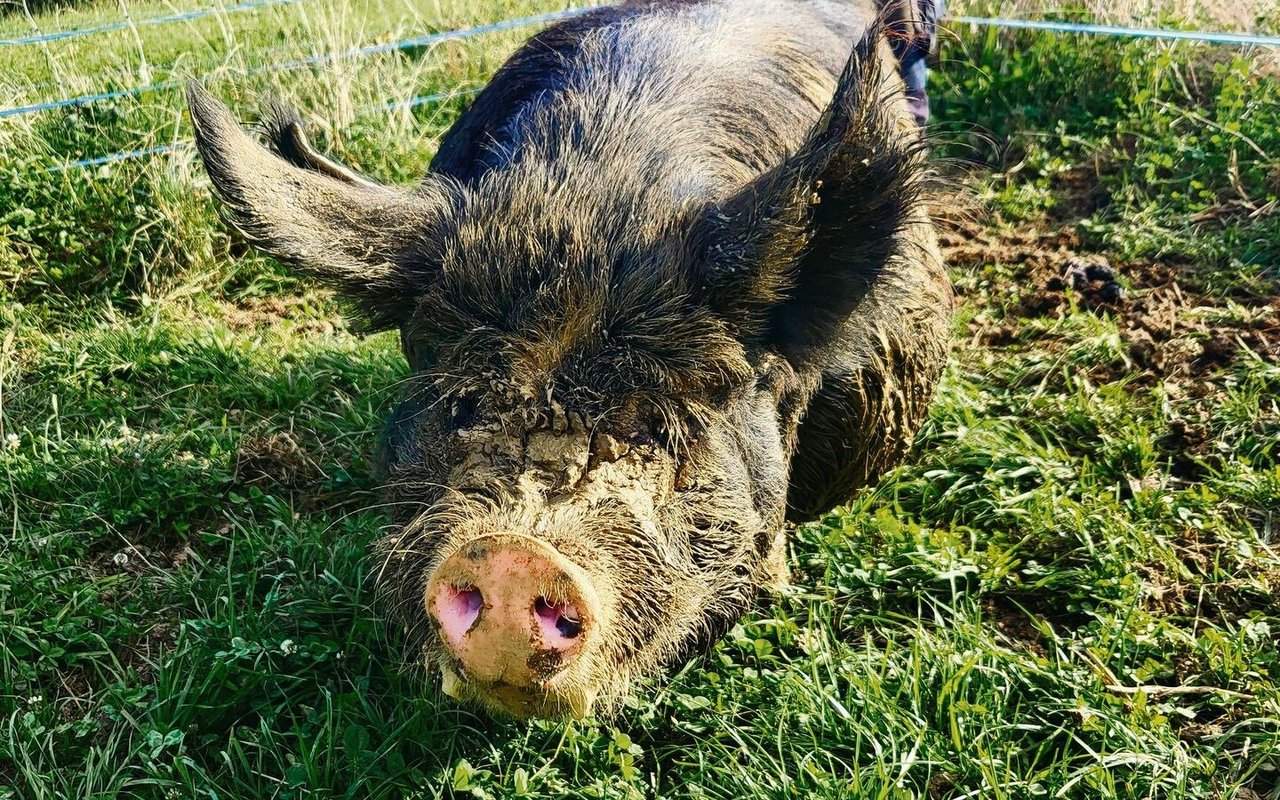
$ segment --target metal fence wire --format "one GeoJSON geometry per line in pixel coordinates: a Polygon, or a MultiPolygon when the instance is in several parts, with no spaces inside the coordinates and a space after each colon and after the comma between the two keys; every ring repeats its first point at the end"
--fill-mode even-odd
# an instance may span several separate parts
{"type": "Polygon", "coordinates": [[[95,26],[51,32],[39,33],[12,39],[0,39],[0,47],[25,45],[45,43],[77,38],[110,31],[139,27],[189,21],[215,15],[257,10],[265,7],[297,3],[302,0],[247,0],[236,5],[225,7],[210,8],[134,20],[127,18],[121,21],[95,26]]]}
{"type": "MultiPolygon", "coordinates": [[[[455,29],[393,42],[370,45],[263,65],[239,71],[233,74],[244,77],[260,74],[281,72],[328,63],[349,58],[358,58],[433,45],[444,41],[465,39],[486,34],[565,19],[585,13],[586,9],[575,9],[510,19],[467,28],[455,29]]],[[[33,104],[0,109],[0,119],[27,115],[69,107],[77,107],[110,100],[137,96],[180,87],[185,81],[172,79],[131,88],[86,94],[33,104]]]]}
{"type": "MultiPolygon", "coordinates": [[[[966,25],[1014,30],[1030,30],[1061,34],[1095,35],[1246,47],[1280,48],[1280,35],[1137,27],[992,17],[959,16],[949,20],[952,26],[966,25]]],[[[401,51],[508,30],[554,22],[585,14],[594,7],[588,6],[501,20],[493,23],[449,30],[387,43],[381,43],[252,67],[233,73],[240,76],[282,72],[344,60],[401,51]]],[[[205,9],[54,32],[42,33],[14,39],[0,39],[0,47],[53,42],[138,26],[161,25],[188,21],[219,14],[253,11],[269,7],[296,4],[303,0],[247,0],[236,5],[205,9]]],[[[170,79],[134,87],[79,95],[0,109],[0,120],[142,95],[179,88],[185,81],[170,79]]],[[[46,168],[50,172],[101,166],[121,161],[144,158],[187,149],[193,144],[189,141],[176,141],[165,144],[73,160],[46,168]]],[[[384,104],[387,109],[415,107],[476,93],[478,89],[461,89],[455,91],[430,94],[384,104]]]]}

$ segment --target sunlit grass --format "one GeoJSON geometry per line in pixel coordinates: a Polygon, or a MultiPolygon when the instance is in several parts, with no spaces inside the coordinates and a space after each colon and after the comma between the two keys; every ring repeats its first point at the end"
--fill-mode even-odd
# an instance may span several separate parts
{"type": "MultiPolygon", "coordinates": [[[[992,245],[954,270],[962,301],[955,356],[909,461],[889,477],[793,537],[793,589],[766,599],[707,656],[638,692],[618,719],[567,724],[497,722],[447,701],[415,671],[370,594],[366,549],[385,523],[371,461],[382,418],[406,370],[394,336],[359,337],[331,299],[251,254],[220,223],[199,166],[188,151],[91,170],[44,173],[53,163],[189,137],[177,92],[0,122],[0,798],[222,797],[1199,798],[1280,798],[1280,555],[1275,539],[1280,495],[1280,370],[1259,342],[1217,365],[1195,366],[1206,341],[1266,329],[1279,230],[1266,214],[1230,216],[1241,191],[1259,208],[1274,200],[1259,154],[1227,139],[1188,145],[1187,111],[1217,114],[1272,154],[1280,149],[1273,79],[1219,51],[966,34],[946,49],[937,82],[938,136],[984,162],[969,183],[987,205],[952,244],[994,231],[992,245]],[[1164,261],[1187,296],[1163,374],[1138,362],[1132,306],[1097,306],[1083,288],[1039,307],[1058,228],[1079,228],[1080,250],[1106,251],[1131,297],[1148,297],[1142,270],[1164,261]],[[1108,202],[1079,212],[1061,176],[1096,165],[1108,202]],[[1192,226],[1190,215],[1221,206],[1225,225],[1192,226]],[[1199,69],[1199,97],[1173,82],[1199,69]],[[1172,111],[1135,95],[1151,85],[1172,111]]],[[[305,109],[320,146],[379,179],[412,184],[465,99],[387,112],[385,102],[482,83],[527,30],[272,76],[241,77],[251,66],[556,7],[559,3],[306,3],[175,28],[109,36],[17,55],[0,78],[0,97],[8,104],[140,82],[212,71],[210,86],[250,122],[268,89],[305,109]]],[[[44,31],[112,17],[117,5],[102,2],[36,20],[44,31]]],[[[0,18],[2,35],[32,30],[29,20],[0,18]]],[[[130,5],[136,17],[168,7],[130,5]]]]}

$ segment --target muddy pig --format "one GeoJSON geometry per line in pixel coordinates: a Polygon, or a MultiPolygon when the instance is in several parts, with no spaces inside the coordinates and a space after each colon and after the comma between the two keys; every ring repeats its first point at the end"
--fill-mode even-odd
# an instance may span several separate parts
{"type": "Polygon", "coordinates": [[[225,107],[196,85],[188,96],[203,162],[234,226],[262,250],[337,288],[371,329],[398,329],[412,375],[387,433],[387,488],[395,524],[377,547],[375,571],[390,615],[409,632],[412,659],[441,674],[446,694],[518,716],[566,716],[613,710],[637,680],[679,664],[715,641],[748,609],[761,589],[786,579],[786,524],[818,515],[899,461],[922,419],[945,359],[952,298],[922,195],[926,168],[892,55],[871,0],[645,0],[590,11],[539,32],[512,56],[444,137],[422,184],[404,189],[380,185],[321,155],[306,141],[296,116],[276,106],[266,117],[267,148],[245,134],[225,107]]]}

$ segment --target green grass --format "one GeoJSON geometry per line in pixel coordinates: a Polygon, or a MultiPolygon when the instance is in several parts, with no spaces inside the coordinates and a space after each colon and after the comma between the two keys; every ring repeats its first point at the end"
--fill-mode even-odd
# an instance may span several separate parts
{"type": "MultiPolygon", "coordinates": [[[[406,664],[402,642],[371,598],[366,549],[385,522],[370,464],[376,434],[405,370],[394,336],[357,337],[330,299],[245,251],[220,222],[190,153],[50,175],[43,166],[189,136],[173,92],[0,124],[0,798],[640,797],[705,798],[1280,798],[1280,321],[1276,201],[1280,156],[1280,88],[1262,60],[1225,49],[963,31],[946,43],[934,90],[941,153],[956,185],[943,226],[961,303],[955,355],[909,462],[842,508],[794,533],[792,590],[761,605],[704,659],[639,690],[618,719],[570,724],[498,722],[453,704],[406,664]],[[1094,287],[1057,285],[1068,259],[1107,257],[1129,294],[1120,304],[1100,303],[1094,287]]],[[[553,3],[313,3],[19,52],[0,79],[7,105],[140,82],[219,67],[213,88],[251,118],[256,94],[272,88],[313,112],[323,146],[379,178],[409,183],[426,165],[438,137],[465,101],[387,113],[378,103],[482,82],[522,33],[248,80],[234,73],[259,63],[558,7],[553,3]]],[[[43,30],[113,18],[115,4],[99,2],[34,19],[43,30]]],[[[0,36],[32,30],[25,16],[0,16],[0,36]]],[[[169,8],[134,5],[136,18],[169,8]]]]}

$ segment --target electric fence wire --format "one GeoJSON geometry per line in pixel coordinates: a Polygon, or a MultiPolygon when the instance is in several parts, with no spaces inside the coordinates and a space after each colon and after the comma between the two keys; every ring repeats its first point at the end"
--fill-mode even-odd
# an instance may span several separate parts
{"type": "MultiPolygon", "coordinates": [[[[118,152],[96,157],[78,159],[46,168],[45,172],[54,173],[77,169],[103,166],[122,161],[149,157],[163,154],[188,150],[194,146],[194,141],[179,141],[161,145],[118,152]]],[[[400,101],[392,101],[378,106],[379,109],[392,110],[414,108],[433,103],[446,101],[479,93],[480,89],[474,88],[418,96],[400,101]]]]}
{"type": "MultiPolygon", "coordinates": [[[[450,30],[393,42],[370,45],[253,67],[237,71],[238,75],[245,76],[288,71],[305,67],[316,66],[348,58],[358,58],[423,47],[446,41],[471,38],[480,35],[566,19],[586,13],[587,9],[571,9],[500,21],[467,28],[450,30]]],[[[84,106],[95,103],[153,93],[179,87],[185,83],[175,78],[131,88],[92,93],[32,104],[0,109],[0,119],[30,115],[63,108],[84,106]]]]}
{"type": "Polygon", "coordinates": [[[1274,35],[1139,27],[1003,18],[989,18],[961,16],[949,19],[951,24],[964,24],[1005,29],[1021,29],[1060,33],[1110,36],[1225,45],[1269,47],[1280,47],[1280,35],[1274,35]]]}
{"type": "Polygon", "coordinates": [[[127,20],[85,28],[70,29],[63,31],[41,33],[13,39],[0,39],[0,47],[25,45],[61,41],[106,32],[130,28],[189,21],[220,14],[227,14],[255,10],[272,6],[294,4],[302,0],[248,0],[233,6],[202,9],[176,14],[153,17],[136,20],[127,20]]]}
{"type": "MultiPolygon", "coordinates": [[[[1280,36],[1275,35],[1136,27],[1021,19],[960,16],[950,19],[950,24],[1074,34],[1110,36],[1250,47],[1280,47],[1280,36]]],[[[427,46],[445,41],[469,38],[485,34],[567,19],[587,13],[591,6],[509,19],[483,25],[451,30],[407,39],[258,66],[239,71],[244,76],[316,66],[345,58],[357,58],[427,46]]],[[[182,81],[166,80],[138,87],[89,94],[0,110],[1,119],[145,94],[178,87],[182,81]]],[[[192,142],[175,142],[167,144],[75,160],[48,168],[46,172],[60,172],[72,169],[100,166],[121,161],[148,157],[190,148],[192,142]]],[[[480,90],[465,90],[426,95],[386,104],[387,109],[414,107],[475,93],[480,90]]],[[[252,0],[222,11],[296,2],[300,0],[252,0]]],[[[157,24],[217,12],[207,10],[143,21],[157,24]]],[[[69,32],[65,35],[79,35],[126,26],[128,22],[69,32]]],[[[21,40],[0,40],[1,45],[21,40]]]]}

